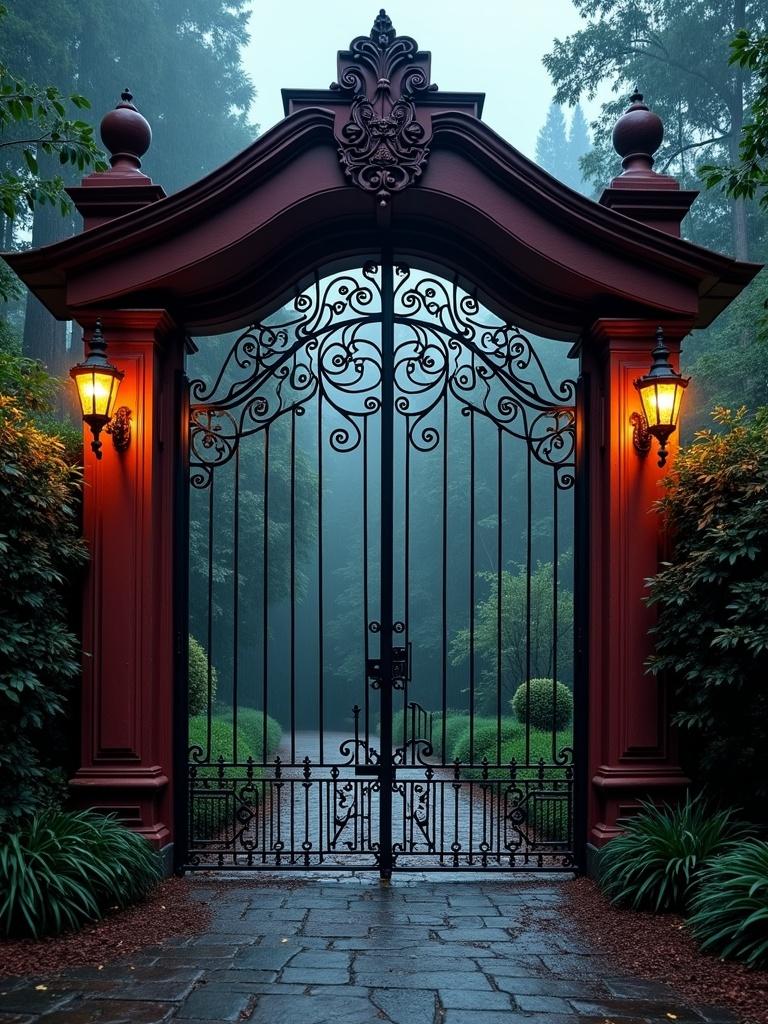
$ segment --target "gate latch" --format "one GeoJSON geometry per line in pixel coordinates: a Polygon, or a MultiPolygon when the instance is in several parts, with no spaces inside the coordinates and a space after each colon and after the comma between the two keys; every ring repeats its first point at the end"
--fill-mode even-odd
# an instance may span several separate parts
{"type": "MultiPolygon", "coordinates": [[[[393,686],[397,689],[402,688],[402,683],[411,681],[412,659],[412,643],[408,642],[405,646],[392,646],[392,676],[393,686]]],[[[369,658],[366,663],[366,673],[368,678],[372,683],[374,689],[379,688],[382,680],[381,658],[369,658]]]]}

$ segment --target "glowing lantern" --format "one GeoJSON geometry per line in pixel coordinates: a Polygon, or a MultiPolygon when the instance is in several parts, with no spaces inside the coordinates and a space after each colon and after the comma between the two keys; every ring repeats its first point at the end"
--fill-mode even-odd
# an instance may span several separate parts
{"type": "MultiPolygon", "coordinates": [[[[108,361],[106,355],[106,342],[103,335],[101,321],[98,319],[90,340],[87,358],[69,371],[77,387],[84,422],[89,425],[93,435],[92,448],[99,460],[102,456],[100,434],[113,417],[120,382],[125,375],[108,361]]],[[[131,413],[126,409],[120,409],[121,421],[128,421],[131,413]]],[[[117,439],[113,430],[113,439],[117,439]]],[[[127,439],[123,446],[127,447],[127,439]]]]}
{"type": "Polygon", "coordinates": [[[669,361],[669,351],[665,344],[663,330],[658,326],[656,333],[656,346],[652,353],[652,364],[648,373],[633,382],[640,396],[643,412],[642,417],[635,413],[631,419],[635,428],[634,439],[636,448],[641,451],[649,451],[652,435],[659,443],[659,467],[665,466],[668,453],[666,447],[669,436],[674,432],[677,426],[683,393],[689,382],[689,378],[685,378],[675,371],[669,361]]]}

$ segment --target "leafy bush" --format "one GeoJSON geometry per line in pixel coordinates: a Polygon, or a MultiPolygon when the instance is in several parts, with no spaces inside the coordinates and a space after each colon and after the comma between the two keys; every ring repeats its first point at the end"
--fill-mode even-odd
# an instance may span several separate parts
{"type": "Polygon", "coordinates": [[[273,758],[279,748],[282,737],[282,726],[273,718],[267,715],[266,730],[266,753],[263,749],[264,741],[264,716],[262,711],[250,708],[243,707],[238,709],[238,744],[243,738],[253,754],[254,759],[268,762],[273,758]]]}
{"type": "MultiPolygon", "coordinates": [[[[473,738],[473,748],[470,752],[470,734],[469,717],[463,717],[461,729],[455,734],[449,755],[452,761],[457,759],[466,764],[470,763],[480,764],[485,756],[491,764],[497,762],[497,722],[495,718],[476,717],[474,721],[473,738]]],[[[501,734],[502,746],[516,739],[521,732],[521,724],[511,719],[501,719],[501,734]]]]}
{"type": "Polygon", "coordinates": [[[551,730],[554,722],[556,730],[561,730],[570,725],[573,715],[573,699],[571,691],[563,684],[558,682],[553,695],[553,680],[546,678],[532,678],[530,682],[530,704],[528,704],[528,686],[525,682],[519,686],[510,702],[519,722],[524,724],[527,719],[531,727],[543,730],[551,730]]]}
{"type": "Polygon", "coordinates": [[[0,353],[0,558],[2,582],[0,589],[0,827],[11,827],[13,822],[44,807],[51,799],[52,760],[59,744],[51,742],[52,720],[64,712],[66,692],[79,671],[76,640],[68,627],[67,580],[86,559],[86,550],[80,538],[78,503],[81,483],[79,471],[72,468],[64,445],[53,433],[53,424],[41,425],[50,408],[54,383],[37,364],[5,352],[0,353]]]}
{"type": "Polygon", "coordinates": [[[684,909],[692,884],[705,862],[728,850],[739,837],[744,835],[744,827],[734,821],[732,810],[713,811],[701,797],[691,799],[689,794],[680,806],[657,806],[649,802],[643,802],[639,813],[624,823],[625,831],[609,842],[602,852],[599,865],[600,885],[612,902],[657,912],[684,909]]]}
{"type": "MultiPolygon", "coordinates": [[[[209,660],[203,645],[190,634],[188,642],[188,707],[190,716],[200,715],[207,711],[209,703],[208,684],[209,660]]],[[[211,696],[210,703],[212,708],[215,702],[218,680],[216,670],[211,667],[211,696]]]]}
{"type": "MultiPolygon", "coordinates": [[[[459,738],[468,727],[468,714],[464,711],[454,711],[449,709],[446,714],[446,724],[445,728],[446,738],[445,761],[450,761],[454,759],[453,751],[459,738]]],[[[433,743],[436,756],[440,756],[442,751],[442,715],[438,713],[434,721],[433,738],[433,743]]]]}
{"type": "MultiPolygon", "coordinates": [[[[207,747],[208,720],[207,715],[199,715],[190,718],[189,723],[188,736],[190,748],[199,747],[203,757],[208,753],[207,761],[214,765],[220,757],[226,762],[232,762],[234,751],[234,736],[232,722],[219,716],[212,716],[211,721],[211,744],[209,753],[207,747]]],[[[245,736],[239,729],[238,736],[238,762],[244,762],[253,754],[245,736]]]]}
{"type": "Polygon", "coordinates": [[[649,582],[650,602],[659,610],[655,633],[656,655],[648,662],[653,672],[664,672],[674,685],[677,705],[674,721],[688,731],[693,740],[694,773],[716,792],[745,799],[744,779],[751,780],[744,808],[751,818],[765,817],[768,793],[768,618],[764,613],[768,602],[768,409],[762,409],[749,421],[743,409],[735,414],[720,408],[714,416],[722,431],[699,431],[693,443],[679,452],[673,472],[666,478],[666,493],[658,506],[666,517],[674,538],[673,559],[649,582]]]}
{"type": "Polygon", "coordinates": [[[747,839],[710,862],[701,872],[697,889],[691,901],[691,913],[689,925],[703,949],[725,958],[737,959],[753,967],[768,967],[768,843],[754,839],[747,839]]]}
{"type": "Polygon", "coordinates": [[[0,850],[0,935],[41,937],[77,928],[85,922],[101,918],[107,909],[125,906],[143,897],[161,877],[160,858],[144,837],[123,827],[116,820],[88,811],[75,813],[47,810],[35,816],[19,830],[4,837],[0,850]]]}

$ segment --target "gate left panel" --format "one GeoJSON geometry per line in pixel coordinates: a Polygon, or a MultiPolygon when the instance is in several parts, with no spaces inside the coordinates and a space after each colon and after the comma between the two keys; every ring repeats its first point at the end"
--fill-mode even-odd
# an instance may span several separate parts
{"type": "Polygon", "coordinates": [[[316,281],[293,302],[239,334],[199,339],[198,351],[190,357],[189,678],[187,868],[374,869],[378,866],[378,705],[366,676],[366,663],[378,656],[378,588],[381,343],[380,306],[375,267],[364,272],[316,281]]]}

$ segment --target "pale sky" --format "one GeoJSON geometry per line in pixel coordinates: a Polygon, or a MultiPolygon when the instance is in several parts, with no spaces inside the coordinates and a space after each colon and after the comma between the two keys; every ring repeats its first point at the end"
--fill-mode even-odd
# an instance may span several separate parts
{"type": "MultiPolygon", "coordinates": [[[[487,97],[482,119],[524,153],[533,158],[537,133],[544,121],[554,90],[540,58],[550,49],[554,37],[565,37],[583,24],[570,0],[398,0],[385,4],[398,34],[414,36],[421,49],[432,50],[432,80],[445,90],[484,91],[487,97]]],[[[251,39],[242,59],[259,93],[250,113],[263,132],[283,117],[280,87],[326,88],[336,77],[336,50],[346,48],[354,36],[368,34],[381,4],[373,0],[278,0],[254,0],[250,27],[251,39]]],[[[591,120],[597,104],[585,104],[585,115],[591,120]]]]}

